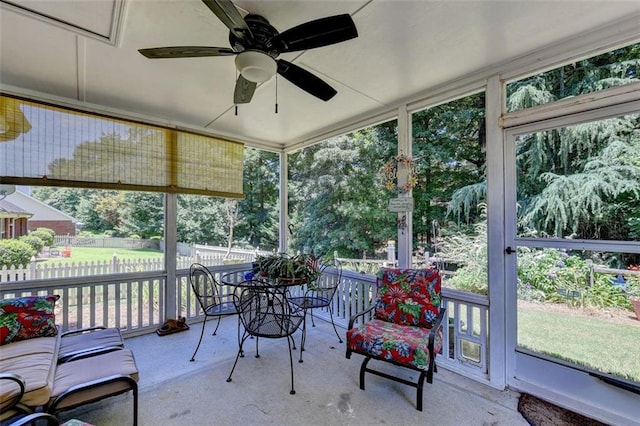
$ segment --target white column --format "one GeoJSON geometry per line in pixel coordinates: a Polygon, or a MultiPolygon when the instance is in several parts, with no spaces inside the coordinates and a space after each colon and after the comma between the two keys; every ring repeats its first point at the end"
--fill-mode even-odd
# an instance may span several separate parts
{"type": "Polygon", "coordinates": [[[165,215],[164,228],[165,248],[164,255],[166,275],[165,298],[164,314],[166,319],[171,318],[177,318],[178,307],[178,303],[176,295],[176,279],[177,257],[177,194],[165,194],[164,201],[164,211],[165,215]]]}
{"type": "Polygon", "coordinates": [[[286,253],[288,244],[288,161],[287,152],[281,151],[279,155],[280,163],[279,194],[280,205],[279,216],[279,252],[286,253]]]}
{"type": "Polygon", "coordinates": [[[488,286],[490,305],[489,312],[489,328],[491,332],[489,338],[489,374],[490,382],[495,386],[502,389],[506,386],[507,363],[506,356],[506,313],[505,260],[503,251],[505,234],[504,172],[504,134],[501,124],[501,117],[505,107],[505,97],[503,83],[497,75],[490,78],[487,83],[486,94],[486,120],[487,202],[488,286]]]}
{"type": "MultiPolygon", "coordinates": [[[[412,225],[413,220],[411,212],[402,212],[397,214],[399,223],[401,221],[407,226],[398,227],[398,268],[410,268],[412,263],[412,232],[413,234],[412,225]]],[[[412,156],[412,143],[411,118],[406,109],[406,105],[401,105],[398,110],[398,155],[412,156]]],[[[398,186],[404,185],[407,181],[407,170],[405,166],[398,164],[398,186]]],[[[402,197],[412,197],[412,190],[398,196],[402,197]]]]}

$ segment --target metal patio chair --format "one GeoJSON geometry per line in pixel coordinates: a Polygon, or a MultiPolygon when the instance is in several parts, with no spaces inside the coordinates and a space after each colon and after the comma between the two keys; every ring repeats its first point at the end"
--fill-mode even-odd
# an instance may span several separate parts
{"type": "MultiPolygon", "coordinates": [[[[193,263],[190,268],[189,280],[193,291],[200,305],[205,317],[203,323],[199,341],[190,361],[194,361],[198,350],[201,344],[207,319],[214,318],[218,319],[216,327],[211,335],[216,335],[221,319],[227,316],[238,315],[236,304],[237,297],[234,293],[226,294],[222,293],[222,287],[206,267],[197,263],[193,263]]],[[[240,343],[240,321],[238,318],[238,340],[240,343]]]]}
{"type": "Polygon", "coordinates": [[[252,336],[256,336],[256,358],[260,357],[258,346],[259,338],[267,338],[272,339],[285,338],[288,342],[291,377],[291,389],[290,394],[295,394],[294,383],[293,363],[291,350],[292,350],[293,333],[298,329],[303,320],[303,316],[294,314],[286,298],[285,290],[258,284],[259,285],[245,287],[236,303],[240,318],[245,330],[241,340],[238,352],[227,382],[231,382],[233,373],[239,358],[243,352],[243,346],[246,339],[252,336]]]}
{"type": "MultiPolygon", "coordinates": [[[[308,284],[305,292],[303,296],[295,297],[291,297],[287,300],[297,309],[304,311],[304,317],[300,350],[303,351],[306,339],[306,317],[308,310],[310,313],[312,326],[315,327],[313,309],[328,309],[332,326],[336,335],[340,343],[344,343],[336,328],[333,316],[333,305],[332,301],[342,279],[342,268],[341,264],[338,260],[334,259],[332,261],[321,265],[319,278],[313,283],[308,284]],[[326,274],[327,269],[335,268],[336,274],[326,274]]],[[[302,353],[299,361],[302,362],[302,353]]]]}
{"type": "Polygon", "coordinates": [[[350,359],[353,352],[365,356],[360,369],[360,389],[365,390],[365,373],[371,373],[413,387],[417,389],[416,402],[416,409],[422,412],[423,387],[424,381],[432,383],[433,373],[438,371],[434,360],[442,348],[442,326],[445,310],[441,305],[441,280],[439,271],[434,269],[382,269],[378,274],[376,283],[377,289],[375,302],[370,308],[351,317],[346,337],[347,343],[346,358],[350,359]],[[418,381],[414,382],[385,371],[375,370],[367,365],[372,359],[386,362],[419,372],[418,381]],[[360,316],[360,325],[353,325],[360,316]]]}

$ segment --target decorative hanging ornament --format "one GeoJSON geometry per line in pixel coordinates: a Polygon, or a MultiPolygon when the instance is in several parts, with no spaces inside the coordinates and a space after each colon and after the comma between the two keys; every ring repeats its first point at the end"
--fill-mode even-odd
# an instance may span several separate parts
{"type": "Polygon", "coordinates": [[[401,194],[406,193],[413,189],[417,183],[417,171],[412,157],[404,154],[399,154],[391,159],[382,166],[378,174],[382,184],[388,190],[397,192],[401,194]],[[405,168],[407,172],[407,176],[406,183],[400,186],[397,185],[398,165],[402,164],[405,168]]]}

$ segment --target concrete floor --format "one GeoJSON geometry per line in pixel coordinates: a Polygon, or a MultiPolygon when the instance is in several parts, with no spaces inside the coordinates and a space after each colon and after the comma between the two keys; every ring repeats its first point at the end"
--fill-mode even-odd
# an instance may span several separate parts
{"type": "MultiPolygon", "coordinates": [[[[239,360],[231,383],[226,382],[237,351],[237,318],[223,319],[217,336],[211,336],[214,324],[209,321],[195,362],[189,362],[200,333],[201,323],[192,324],[190,330],[162,337],[152,334],[126,339],[126,346],[134,352],[140,375],[139,425],[234,425],[238,424],[309,425],[371,425],[375,424],[398,425],[416,424],[425,425],[529,425],[517,411],[518,393],[510,391],[499,391],[440,368],[432,384],[425,384],[422,412],[415,410],[416,389],[369,374],[366,379],[366,390],[359,390],[359,369],[362,357],[354,354],[350,360],[345,359],[345,345],[340,344],[329,323],[316,321],[317,327],[307,330],[307,349],[303,352],[304,362],[298,363],[299,350],[293,351],[296,395],[290,395],[290,377],[286,341],[260,339],[260,358],[256,359],[254,340],[249,340],[245,349],[247,356],[239,360]]],[[[132,424],[132,395],[126,394],[60,414],[61,421],[76,418],[101,426],[132,424]]],[[[378,362],[377,367],[393,370],[413,379],[414,372],[378,362]]]]}

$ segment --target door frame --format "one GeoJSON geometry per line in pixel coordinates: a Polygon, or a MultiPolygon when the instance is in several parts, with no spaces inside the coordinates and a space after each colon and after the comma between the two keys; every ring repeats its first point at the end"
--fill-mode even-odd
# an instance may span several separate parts
{"type": "Polygon", "coordinates": [[[542,248],[547,247],[640,253],[640,242],[517,238],[516,232],[516,210],[517,206],[516,189],[515,140],[518,135],[549,130],[632,113],[640,113],[640,92],[633,90],[622,91],[619,87],[617,92],[624,92],[626,99],[609,97],[601,93],[595,94],[596,104],[578,106],[569,99],[566,104],[572,104],[573,108],[538,107],[524,124],[522,112],[506,114],[503,123],[512,126],[504,129],[504,190],[505,198],[504,247],[505,265],[504,276],[507,320],[506,341],[507,362],[506,369],[508,386],[519,391],[529,393],[592,417],[596,414],[601,421],[618,424],[626,424],[637,421],[637,408],[640,404],[640,395],[615,386],[572,364],[554,360],[517,348],[517,255],[506,253],[507,246],[515,250],[519,246],[542,248]],[[629,101],[630,92],[633,100],[629,101]]]}

